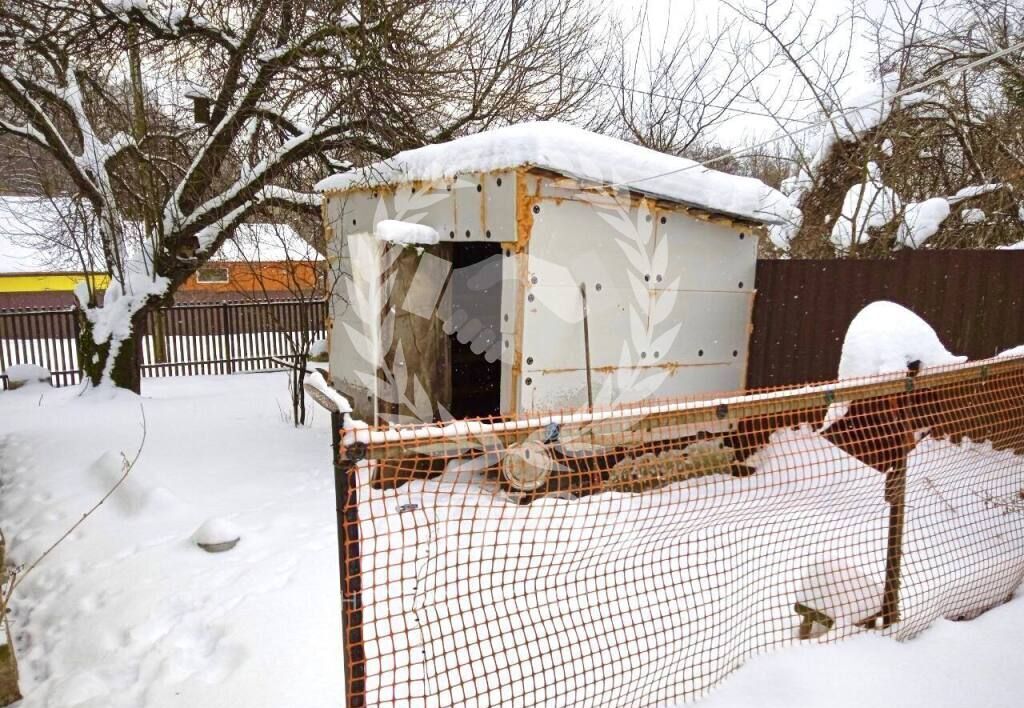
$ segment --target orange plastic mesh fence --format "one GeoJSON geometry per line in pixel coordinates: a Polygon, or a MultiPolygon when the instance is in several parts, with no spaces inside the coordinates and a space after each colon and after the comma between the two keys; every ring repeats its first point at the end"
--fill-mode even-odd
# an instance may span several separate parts
{"type": "Polygon", "coordinates": [[[348,699],[349,705],[653,705],[697,699],[754,653],[800,642],[833,640],[868,630],[908,638],[938,618],[970,618],[1008,599],[1024,574],[1024,359],[999,359],[900,375],[712,399],[647,402],[615,408],[441,424],[343,431],[338,477],[348,699]]]}

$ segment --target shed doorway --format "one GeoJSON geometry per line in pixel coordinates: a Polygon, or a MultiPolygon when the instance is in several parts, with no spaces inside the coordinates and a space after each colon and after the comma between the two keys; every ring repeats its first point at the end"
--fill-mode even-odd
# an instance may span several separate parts
{"type": "Polygon", "coordinates": [[[502,259],[503,251],[500,244],[483,242],[454,244],[452,258],[453,271],[450,282],[451,314],[444,327],[449,340],[451,369],[451,404],[449,411],[457,419],[500,415],[501,355],[501,329],[502,259]]]}

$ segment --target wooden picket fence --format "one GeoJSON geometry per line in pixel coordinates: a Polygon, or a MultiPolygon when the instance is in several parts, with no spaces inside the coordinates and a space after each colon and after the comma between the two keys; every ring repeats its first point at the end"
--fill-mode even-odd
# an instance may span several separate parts
{"type": "MultiPolygon", "coordinates": [[[[177,305],[150,312],[141,339],[142,376],[149,377],[225,374],[281,368],[277,360],[295,357],[294,342],[317,340],[326,336],[327,301],[282,300],[270,302],[229,302],[177,305]]],[[[16,364],[34,364],[48,368],[53,386],[77,384],[82,377],[77,350],[79,327],[73,308],[0,310],[0,372],[16,364]]],[[[7,388],[6,377],[0,377],[0,386],[7,388]]]]}

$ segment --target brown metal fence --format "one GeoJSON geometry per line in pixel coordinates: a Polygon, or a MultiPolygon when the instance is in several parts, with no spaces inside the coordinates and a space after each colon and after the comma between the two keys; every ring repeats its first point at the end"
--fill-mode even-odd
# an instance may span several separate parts
{"type": "MultiPolygon", "coordinates": [[[[292,342],[305,338],[318,339],[326,336],[327,301],[230,302],[174,306],[149,313],[141,341],[143,377],[220,374],[278,368],[273,359],[289,358],[294,355],[292,342]]],[[[15,364],[36,364],[50,369],[52,385],[61,386],[77,383],[82,379],[77,356],[78,323],[72,308],[52,310],[26,309],[0,310],[0,372],[15,364]]],[[[6,387],[6,378],[0,382],[6,387]]]]}
{"type": "Polygon", "coordinates": [[[661,705],[700,697],[750,656],[777,647],[876,631],[899,639],[912,636],[937,618],[968,619],[1008,599],[1024,575],[1024,357],[996,359],[897,375],[691,400],[667,400],[592,411],[567,411],[443,424],[338,430],[336,471],[347,705],[661,705]]]}
{"type": "Polygon", "coordinates": [[[984,358],[1024,342],[1024,251],[955,250],[947,251],[905,251],[890,260],[762,260],[758,262],[747,383],[750,388],[786,385],[831,378],[836,374],[843,338],[850,321],[865,305],[877,300],[891,300],[907,307],[928,322],[951,351],[974,358],[984,358]]]}

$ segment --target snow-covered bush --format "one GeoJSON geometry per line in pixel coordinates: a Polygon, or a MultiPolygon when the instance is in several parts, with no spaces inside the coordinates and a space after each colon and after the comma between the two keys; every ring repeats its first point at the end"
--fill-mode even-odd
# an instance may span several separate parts
{"type": "Polygon", "coordinates": [[[51,374],[49,370],[44,367],[33,364],[17,364],[8,367],[3,373],[7,380],[7,387],[12,390],[31,385],[42,384],[49,385],[51,380],[51,374]]]}

